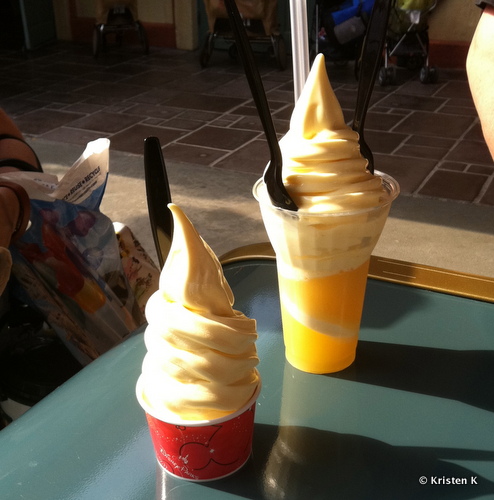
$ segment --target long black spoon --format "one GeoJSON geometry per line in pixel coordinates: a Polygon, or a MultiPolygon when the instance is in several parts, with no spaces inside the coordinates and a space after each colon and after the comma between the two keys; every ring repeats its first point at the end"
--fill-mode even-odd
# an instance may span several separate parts
{"type": "Polygon", "coordinates": [[[364,138],[364,124],[367,111],[377,75],[380,65],[385,39],[391,4],[391,0],[375,0],[362,49],[359,73],[359,83],[358,87],[356,108],[352,128],[358,132],[360,148],[362,156],[368,160],[368,170],[374,174],[374,158],[371,150],[364,138]]]}
{"type": "Polygon", "coordinates": [[[234,0],[225,0],[225,5],[231,24],[232,29],[250,88],[267,140],[270,152],[270,161],[264,172],[264,179],[272,204],[277,207],[294,211],[298,211],[298,208],[288,193],[282,181],[282,157],[277,137],[265,92],[259,72],[254,60],[254,56],[237,6],[234,0]]]}
{"type": "Polygon", "coordinates": [[[171,201],[170,189],[165,164],[163,157],[159,139],[156,137],[147,137],[144,143],[144,155],[145,181],[147,201],[151,228],[160,266],[162,268],[170,250],[173,233],[173,218],[171,213],[167,206],[171,201]]]}

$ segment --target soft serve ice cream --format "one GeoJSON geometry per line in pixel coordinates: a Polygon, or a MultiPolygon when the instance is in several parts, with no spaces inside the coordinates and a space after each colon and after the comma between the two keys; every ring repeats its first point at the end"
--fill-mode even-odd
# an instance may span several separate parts
{"type": "Polygon", "coordinates": [[[288,133],[280,140],[283,163],[283,181],[287,190],[299,209],[295,212],[274,207],[271,203],[264,183],[260,179],[254,188],[254,194],[259,201],[266,230],[276,253],[284,334],[288,360],[303,370],[321,373],[342,369],[354,360],[370,256],[383,229],[392,200],[397,196],[399,189],[395,180],[383,174],[373,175],[367,169],[367,160],[360,155],[358,134],[346,125],[342,111],[328,79],[324,56],[320,54],[316,57],[306,83],[293,112],[288,133]],[[293,337],[289,332],[297,332],[293,337]]]}
{"type": "Polygon", "coordinates": [[[293,112],[288,133],[280,140],[283,162],[283,181],[290,195],[299,208],[298,213],[286,212],[282,225],[277,220],[280,210],[270,210],[267,192],[263,184],[259,186],[258,198],[265,201],[261,206],[268,233],[274,246],[276,241],[286,241],[286,245],[280,244],[279,249],[286,257],[283,261],[290,264],[285,271],[302,279],[312,275],[325,275],[354,269],[368,260],[370,254],[368,249],[376,244],[388,213],[383,207],[387,207],[397,194],[397,188],[389,190],[389,177],[371,174],[367,169],[367,160],[361,156],[358,141],[358,134],[345,124],[343,113],[329,81],[323,55],[319,54],[316,58],[303,90],[293,112]],[[336,215],[330,220],[324,216],[329,213],[336,215]],[[368,208],[379,209],[368,214],[368,208]]]}
{"type": "Polygon", "coordinates": [[[289,132],[279,141],[283,159],[283,181],[289,193],[301,211],[314,213],[329,212],[339,212],[376,206],[382,197],[389,198],[388,192],[383,188],[380,177],[375,176],[366,170],[367,160],[361,156],[357,133],[345,124],[343,113],[328,79],[323,55],[319,54],[316,58],[303,90],[297,102],[291,118],[289,132]]]}
{"type": "Polygon", "coordinates": [[[257,338],[256,321],[233,309],[233,294],[223,274],[220,263],[209,246],[199,235],[189,220],[178,206],[170,204],[174,222],[174,235],[169,255],[161,272],[159,290],[152,295],[147,304],[145,313],[148,323],[144,337],[147,350],[138,384],[138,392],[148,411],[161,419],[173,422],[182,420],[199,421],[215,419],[231,414],[244,406],[253,396],[261,381],[256,367],[258,360],[255,343],[257,338]]]}

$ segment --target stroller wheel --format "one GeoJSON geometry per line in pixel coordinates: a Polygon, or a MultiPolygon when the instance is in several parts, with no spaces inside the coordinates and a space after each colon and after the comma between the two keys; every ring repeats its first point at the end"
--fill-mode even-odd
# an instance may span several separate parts
{"type": "Polygon", "coordinates": [[[424,83],[428,83],[429,79],[429,68],[426,66],[425,66],[421,68],[419,77],[421,82],[424,83]]]}
{"type": "Polygon", "coordinates": [[[121,48],[123,45],[123,32],[121,31],[117,31],[115,34],[115,40],[117,47],[121,48]]]}
{"type": "Polygon", "coordinates": [[[394,67],[381,67],[378,74],[378,81],[380,86],[383,86],[395,84],[396,80],[396,71],[394,67]]]}
{"type": "Polygon", "coordinates": [[[138,35],[141,43],[143,47],[144,54],[149,54],[149,44],[146,32],[144,28],[140,22],[136,20],[135,24],[138,35]]]}
{"type": "Polygon", "coordinates": [[[236,44],[237,43],[234,43],[230,45],[228,49],[228,53],[230,58],[235,61],[238,59],[238,48],[236,44]]]}
{"type": "Polygon", "coordinates": [[[274,53],[277,62],[278,68],[281,71],[285,70],[287,66],[287,54],[286,45],[282,35],[272,35],[271,40],[274,53]]]}
{"type": "Polygon", "coordinates": [[[104,26],[105,25],[102,24],[94,26],[93,33],[93,55],[96,59],[97,58],[103,49],[104,43],[104,26]]]}
{"type": "Polygon", "coordinates": [[[385,67],[381,67],[378,74],[378,82],[380,86],[385,86],[387,82],[386,81],[386,69],[385,67]]]}
{"type": "Polygon", "coordinates": [[[207,67],[213,51],[214,49],[214,37],[215,37],[214,33],[209,33],[206,37],[200,56],[200,63],[203,68],[207,67]]]}
{"type": "Polygon", "coordinates": [[[429,68],[429,79],[430,83],[437,83],[439,77],[437,69],[435,66],[433,66],[429,68]]]}
{"type": "Polygon", "coordinates": [[[420,71],[420,75],[419,77],[421,82],[425,84],[428,83],[436,83],[438,80],[438,74],[437,69],[438,68],[434,67],[423,66],[420,71]]]}

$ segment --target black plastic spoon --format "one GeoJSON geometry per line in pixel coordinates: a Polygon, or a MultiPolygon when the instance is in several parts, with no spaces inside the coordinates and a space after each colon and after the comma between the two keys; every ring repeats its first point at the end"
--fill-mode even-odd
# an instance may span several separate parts
{"type": "Polygon", "coordinates": [[[151,228],[160,266],[162,268],[170,250],[173,234],[173,218],[171,213],[167,206],[171,201],[171,197],[169,184],[164,160],[159,139],[156,137],[147,137],[144,143],[144,159],[146,194],[151,228]]]}
{"type": "Polygon", "coordinates": [[[270,152],[270,160],[264,172],[264,179],[272,204],[277,207],[294,211],[298,211],[298,208],[288,193],[282,181],[282,156],[267,99],[258,69],[255,63],[252,49],[236,4],[234,0],[225,0],[225,5],[231,24],[232,29],[250,88],[267,140],[270,152]]]}
{"type": "Polygon", "coordinates": [[[359,73],[359,81],[356,106],[352,128],[359,133],[359,140],[361,155],[368,160],[368,170],[374,174],[374,158],[371,150],[364,138],[364,123],[376,78],[380,65],[385,39],[388,23],[391,4],[391,0],[376,0],[372,11],[362,49],[359,73]]]}

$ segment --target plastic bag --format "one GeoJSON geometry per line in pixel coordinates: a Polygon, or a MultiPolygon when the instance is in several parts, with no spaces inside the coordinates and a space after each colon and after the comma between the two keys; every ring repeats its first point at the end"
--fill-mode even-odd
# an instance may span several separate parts
{"type": "Polygon", "coordinates": [[[20,240],[10,247],[13,259],[12,274],[15,279],[11,293],[40,311],[72,353],[81,363],[86,364],[122,341],[144,322],[143,315],[122,267],[119,248],[112,221],[98,210],[106,187],[109,158],[109,139],[99,139],[88,144],[85,151],[59,182],[57,177],[45,173],[19,172],[1,175],[25,187],[31,201],[31,214],[30,225],[20,240]]]}

